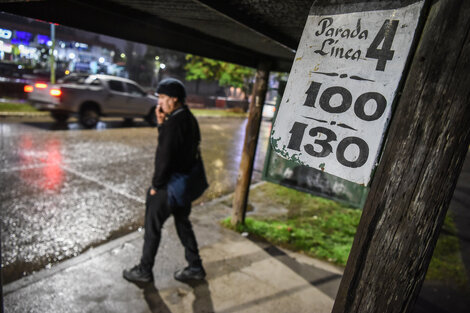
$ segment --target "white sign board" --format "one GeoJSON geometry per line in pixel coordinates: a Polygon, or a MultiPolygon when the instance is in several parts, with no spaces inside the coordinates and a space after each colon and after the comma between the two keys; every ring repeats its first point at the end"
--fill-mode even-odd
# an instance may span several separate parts
{"type": "Polygon", "coordinates": [[[310,167],[318,169],[356,183],[367,185],[375,167],[386,129],[390,119],[392,105],[410,50],[424,0],[399,9],[326,15],[309,15],[301,39],[271,135],[271,143],[274,150],[282,157],[310,167]]]}

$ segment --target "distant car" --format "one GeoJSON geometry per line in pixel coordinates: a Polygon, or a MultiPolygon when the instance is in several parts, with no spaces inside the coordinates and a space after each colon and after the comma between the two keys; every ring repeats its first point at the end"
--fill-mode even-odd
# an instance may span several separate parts
{"type": "Polygon", "coordinates": [[[263,107],[262,117],[267,120],[273,120],[274,116],[275,116],[276,106],[274,102],[265,102],[264,106],[263,107]]]}
{"type": "Polygon", "coordinates": [[[86,79],[87,78],[91,75],[90,74],[76,73],[72,73],[72,74],[64,76],[64,77],[58,80],[58,83],[76,83],[83,84],[86,79]]]}
{"type": "Polygon", "coordinates": [[[23,71],[22,66],[14,63],[2,62],[0,62],[0,76],[5,77],[19,78],[22,77],[23,71]]]}
{"type": "Polygon", "coordinates": [[[78,115],[81,124],[87,128],[95,127],[101,116],[122,117],[127,120],[134,118],[144,118],[150,125],[156,125],[156,119],[154,110],[158,102],[157,97],[147,94],[138,84],[131,80],[123,78],[107,75],[90,75],[83,80],[82,84],[79,79],[76,82],[51,85],[46,83],[37,83],[34,85],[26,85],[25,90],[28,94],[28,100],[35,107],[40,110],[49,111],[54,119],[60,122],[64,122],[68,119],[70,115],[78,115]]]}

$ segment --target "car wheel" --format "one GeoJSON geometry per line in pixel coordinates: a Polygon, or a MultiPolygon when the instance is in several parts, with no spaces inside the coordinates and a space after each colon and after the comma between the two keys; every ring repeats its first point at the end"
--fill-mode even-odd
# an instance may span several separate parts
{"type": "Polygon", "coordinates": [[[80,122],[84,127],[88,128],[92,128],[96,126],[96,125],[99,121],[99,113],[97,109],[93,107],[86,107],[81,111],[80,116],[80,122]]]}
{"type": "Polygon", "coordinates": [[[65,113],[55,112],[51,112],[51,115],[54,120],[58,123],[65,123],[69,117],[69,114],[65,113]]]}
{"type": "Polygon", "coordinates": [[[157,119],[155,113],[155,109],[156,108],[152,109],[146,117],[145,119],[149,125],[150,124],[152,126],[157,126],[157,119]]]}
{"type": "Polygon", "coordinates": [[[133,122],[133,118],[124,118],[124,124],[127,125],[131,125],[133,122]]]}

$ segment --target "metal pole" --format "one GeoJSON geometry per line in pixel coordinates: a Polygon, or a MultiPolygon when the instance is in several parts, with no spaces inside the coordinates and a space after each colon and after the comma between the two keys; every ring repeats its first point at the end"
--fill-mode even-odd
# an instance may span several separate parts
{"type": "Polygon", "coordinates": [[[54,52],[56,44],[55,41],[55,24],[51,22],[50,27],[51,25],[50,30],[51,40],[52,44],[50,50],[50,80],[51,84],[55,84],[55,78],[56,80],[55,73],[55,59],[54,52]]]}

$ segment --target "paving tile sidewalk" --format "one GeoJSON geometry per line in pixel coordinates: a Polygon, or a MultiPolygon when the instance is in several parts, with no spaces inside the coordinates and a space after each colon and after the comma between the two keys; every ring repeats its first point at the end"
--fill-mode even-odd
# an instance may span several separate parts
{"type": "Polygon", "coordinates": [[[212,312],[331,312],[334,296],[341,277],[341,270],[328,264],[266,244],[254,242],[220,226],[218,221],[230,214],[230,209],[219,200],[194,208],[192,218],[196,234],[200,243],[201,254],[208,274],[206,280],[196,284],[186,284],[175,281],[172,276],[175,270],[184,266],[184,253],[179,244],[172,220],[166,222],[161,244],[154,269],[155,280],[153,284],[136,285],[122,279],[122,270],[138,262],[143,241],[143,232],[135,232],[88,251],[82,255],[4,286],[4,296],[5,312],[212,312]]]}
{"type": "MultiPolygon", "coordinates": [[[[154,269],[155,282],[151,284],[137,285],[129,283],[122,278],[122,270],[136,264],[140,256],[143,240],[143,232],[135,232],[88,251],[77,257],[9,284],[3,287],[5,312],[173,312],[271,312],[331,312],[334,300],[341,278],[342,270],[329,264],[258,241],[251,240],[220,226],[219,221],[231,214],[230,209],[226,204],[228,196],[194,208],[191,217],[200,246],[201,254],[208,274],[206,280],[196,284],[184,284],[173,280],[173,272],[185,265],[183,249],[180,245],[171,219],[165,224],[161,244],[154,269]]],[[[454,313],[467,312],[469,301],[466,295],[442,285],[425,282],[413,313],[454,313]]],[[[454,201],[450,208],[458,213],[458,226],[468,226],[470,216],[466,209],[470,200],[464,191],[469,186],[461,181],[468,178],[468,159],[456,191],[456,199],[461,206],[457,208],[454,201]]],[[[468,248],[469,228],[458,227],[461,243],[467,243],[463,252],[468,248]]]]}

